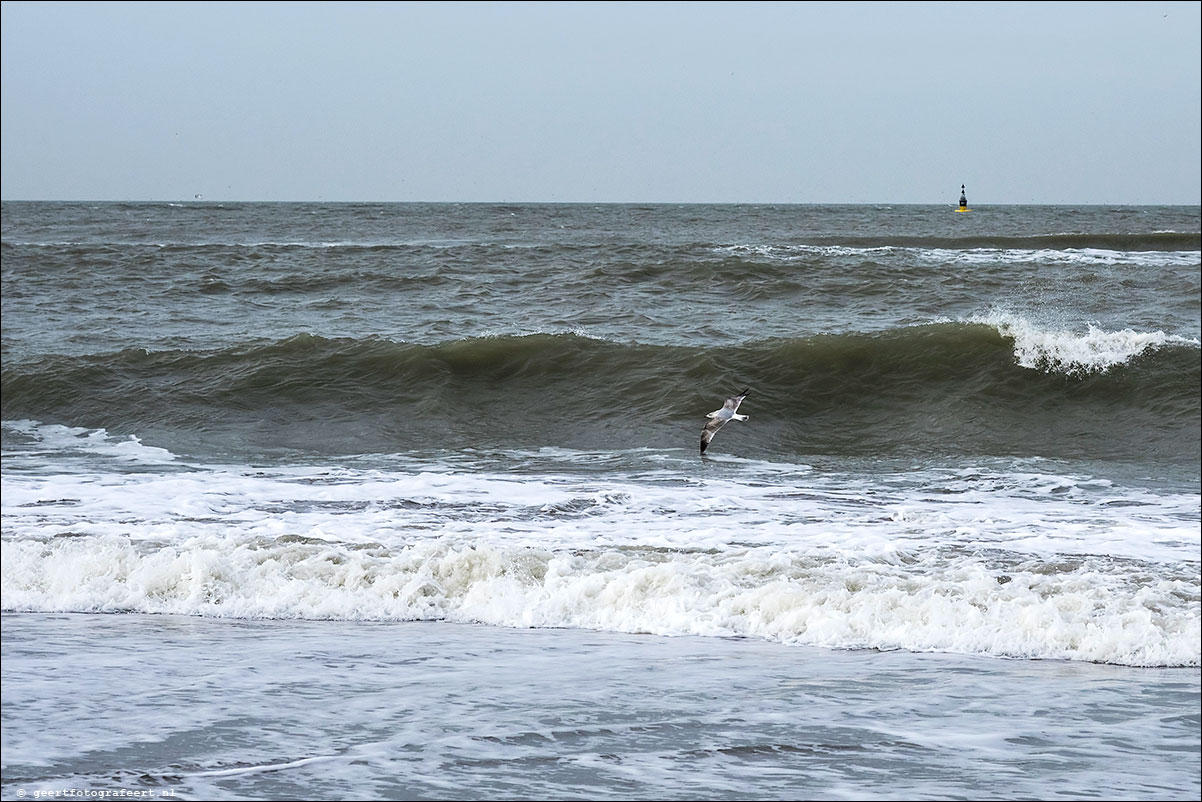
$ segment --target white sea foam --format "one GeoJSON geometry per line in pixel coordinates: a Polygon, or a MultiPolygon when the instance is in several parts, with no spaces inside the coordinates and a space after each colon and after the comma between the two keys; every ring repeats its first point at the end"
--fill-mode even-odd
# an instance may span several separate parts
{"type": "Polygon", "coordinates": [[[1146,353],[1168,345],[1200,345],[1199,340],[1169,334],[1159,331],[1136,331],[1129,328],[1111,332],[1089,323],[1083,333],[1038,325],[1018,315],[1002,311],[993,311],[973,318],[969,322],[993,326],[1002,336],[1014,339],[1015,362],[1024,367],[1072,375],[1104,372],[1146,353]]]}
{"type": "Polygon", "coordinates": [[[366,620],[447,620],[522,627],[571,627],[666,635],[745,636],[831,647],[942,651],[1160,666],[1199,665],[1200,640],[1196,577],[1159,577],[1137,584],[1103,557],[1051,572],[1036,568],[1001,571],[969,556],[887,560],[825,560],[768,548],[720,553],[645,549],[539,550],[437,538],[390,550],[288,539],[194,537],[168,545],[137,543],[113,535],[5,542],[3,562],[4,609],[11,610],[173,613],[210,616],[366,620]]]}
{"type": "MultiPolygon", "coordinates": [[[[4,421],[3,427],[11,432],[38,442],[46,452],[90,454],[102,455],[124,462],[151,464],[161,464],[175,461],[176,456],[166,449],[144,445],[138,437],[131,435],[120,437],[112,436],[104,429],[92,429],[42,423],[30,420],[4,421]]],[[[37,453],[23,448],[22,454],[37,453]]]]}
{"type": "Polygon", "coordinates": [[[502,626],[579,627],[670,635],[746,636],[834,647],[948,651],[1154,665],[1199,665],[1199,497],[1047,471],[977,468],[930,468],[862,476],[817,471],[807,466],[728,460],[716,471],[672,453],[593,454],[566,450],[392,458],[359,468],[353,458],[335,466],[183,465],[151,450],[157,462],[123,463],[128,442],[99,432],[15,423],[41,450],[6,454],[2,497],[4,532],[0,601],[6,611],[129,611],[236,617],[473,621],[502,626]],[[93,468],[67,472],[23,469],[57,449],[68,455],[87,448],[93,468]]]}
{"type": "MultiPolygon", "coordinates": [[[[222,537],[235,533],[267,538],[291,535],[343,543],[400,545],[419,537],[446,537],[557,549],[645,546],[670,549],[801,548],[827,553],[875,556],[936,543],[966,549],[1000,548],[1044,558],[1061,554],[1089,554],[1171,562],[1196,557],[1198,496],[1119,487],[1085,477],[956,469],[877,474],[874,482],[843,473],[819,473],[801,466],[732,463],[722,474],[681,475],[682,457],[647,458],[648,468],[635,473],[575,474],[569,463],[556,472],[494,472],[467,458],[399,462],[397,470],[310,466],[263,468],[216,466],[145,471],[46,473],[7,471],[2,477],[5,536],[39,538],[85,534],[171,542],[200,534],[222,537]]],[[[576,452],[575,463],[590,466],[593,456],[576,452]]]]}
{"type": "Polygon", "coordinates": [[[1196,266],[1202,258],[1202,251],[1132,251],[1092,248],[1057,249],[1053,248],[984,248],[964,249],[928,248],[892,245],[864,246],[797,244],[787,245],[763,245],[741,244],[717,247],[715,252],[782,262],[804,261],[820,257],[877,258],[914,258],[924,263],[940,265],[964,264],[977,266],[988,265],[1054,265],[1097,266],[1186,267],[1196,266]]]}
{"type": "Polygon", "coordinates": [[[1017,264],[1095,266],[1189,267],[1197,265],[1202,257],[1202,251],[1128,251],[1092,248],[1066,249],[1004,249],[982,248],[967,250],[937,249],[915,249],[922,261],[940,264],[968,264],[972,265],[1017,264]]]}

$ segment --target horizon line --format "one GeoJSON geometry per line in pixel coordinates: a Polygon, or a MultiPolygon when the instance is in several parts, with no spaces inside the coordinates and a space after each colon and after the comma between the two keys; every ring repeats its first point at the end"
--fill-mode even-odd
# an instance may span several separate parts
{"type": "MultiPolygon", "coordinates": [[[[942,206],[957,207],[958,201],[672,201],[628,200],[622,201],[500,200],[353,200],[307,199],[303,200],[211,198],[195,197],[186,199],[180,198],[0,198],[0,203],[76,203],[181,204],[194,205],[217,204],[301,204],[460,205],[520,205],[667,206],[942,206]]],[[[1120,206],[1131,207],[1202,206],[1202,200],[1190,202],[1167,202],[1157,203],[1122,201],[1091,201],[1087,202],[1047,201],[1002,202],[971,204],[973,209],[1009,206],[1120,206]]]]}

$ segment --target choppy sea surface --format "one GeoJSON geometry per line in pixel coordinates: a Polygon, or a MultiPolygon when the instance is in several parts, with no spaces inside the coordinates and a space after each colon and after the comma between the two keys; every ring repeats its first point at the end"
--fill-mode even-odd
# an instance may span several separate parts
{"type": "Polygon", "coordinates": [[[1200,212],[1198,207],[982,207],[964,215],[942,206],[705,206],[438,204],[3,203],[2,215],[3,798],[67,792],[206,799],[593,798],[1187,799],[1199,796],[1200,579],[1200,212]],[[744,421],[728,423],[700,455],[704,417],[745,386],[744,421]]]}

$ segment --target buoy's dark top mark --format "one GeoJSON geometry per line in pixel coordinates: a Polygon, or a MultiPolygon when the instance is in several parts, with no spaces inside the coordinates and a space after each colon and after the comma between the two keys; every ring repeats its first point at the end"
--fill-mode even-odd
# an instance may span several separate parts
{"type": "Polygon", "coordinates": [[[962,188],[961,195],[959,200],[959,204],[960,208],[967,208],[967,200],[965,192],[965,187],[962,183],[962,188]]]}
{"type": "Polygon", "coordinates": [[[700,453],[704,454],[709,444],[718,430],[730,420],[746,421],[749,416],[736,414],[739,406],[749,392],[749,388],[745,388],[737,395],[727,398],[722,408],[706,415],[710,419],[703,429],[700,442],[700,453]]]}

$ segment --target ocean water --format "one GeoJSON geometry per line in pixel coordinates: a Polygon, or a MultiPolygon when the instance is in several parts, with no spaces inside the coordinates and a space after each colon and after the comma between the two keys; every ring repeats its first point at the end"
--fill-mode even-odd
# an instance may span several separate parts
{"type": "Polygon", "coordinates": [[[1060,207],[824,206],[16,203],[2,204],[3,798],[127,795],[205,799],[598,798],[1187,799],[1202,792],[1199,737],[1202,630],[1200,507],[1202,216],[1198,207],[1060,207]],[[744,386],[749,396],[702,457],[697,446],[706,416],[744,386]]]}

